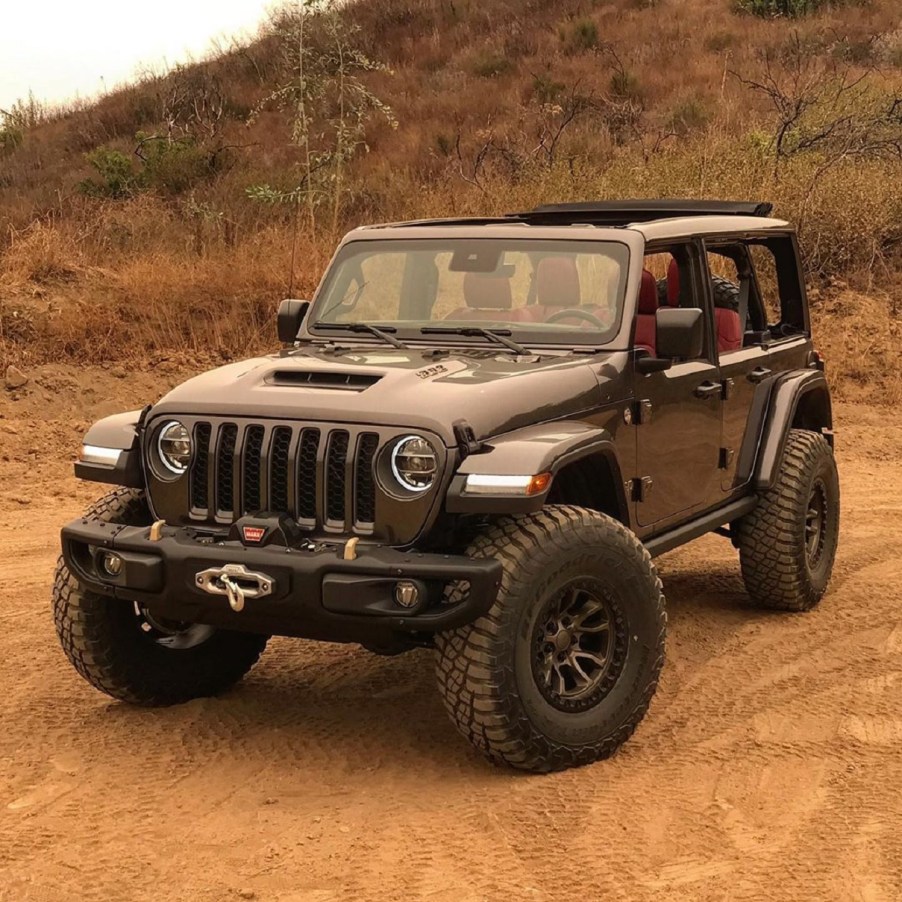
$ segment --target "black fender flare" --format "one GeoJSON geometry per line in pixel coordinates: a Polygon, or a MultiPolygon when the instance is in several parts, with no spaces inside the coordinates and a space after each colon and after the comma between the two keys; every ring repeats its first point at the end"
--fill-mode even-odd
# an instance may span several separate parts
{"type": "Polygon", "coordinates": [[[75,476],[83,480],[143,489],[144,481],[140,447],[140,433],[149,408],[112,415],[95,422],[88,430],[83,440],[83,446],[121,451],[115,464],[111,464],[80,460],[75,463],[75,476]]]}
{"type": "Polygon", "coordinates": [[[832,424],[832,407],[828,384],[822,370],[805,369],[793,371],[783,374],[776,379],[771,394],[753,476],[754,489],[759,492],[768,490],[775,482],[789,431],[795,424],[822,433],[833,444],[832,424]]]}
{"type": "Polygon", "coordinates": [[[559,421],[526,427],[485,442],[483,451],[466,457],[453,477],[446,495],[445,509],[450,513],[531,513],[539,510],[544,506],[556,474],[566,465],[587,457],[600,454],[606,457],[611,468],[618,493],[618,504],[624,512],[629,509],[616,450],[611,433],[607,429],[582,421],[559,421]],[[471,475],[536,475],[550,472],[553,478],[543,492],[529,496],[519,496],[507,494],[468,494],[465,489],[467,477],[471,475]]]}

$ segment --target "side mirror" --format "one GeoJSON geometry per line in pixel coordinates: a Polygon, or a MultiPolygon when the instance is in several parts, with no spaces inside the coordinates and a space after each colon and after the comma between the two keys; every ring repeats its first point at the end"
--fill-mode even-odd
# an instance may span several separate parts
{"type": "Polygon", "coordinates": [[[656,352],[658,357],[669,358],[693,359],[701,356],[704,349],[704,314],[700,308],[667,308],[659,308],[656,314],[656,352]]]}
{"type": "Polygon", "coordinates": [[[288,344],[293,343],[296,339],[299,331],[308,311],[310,304],[308,300],[286,299],[281,301],[278,311],[277,324],[278,337],[281,342],[288,344]]]}

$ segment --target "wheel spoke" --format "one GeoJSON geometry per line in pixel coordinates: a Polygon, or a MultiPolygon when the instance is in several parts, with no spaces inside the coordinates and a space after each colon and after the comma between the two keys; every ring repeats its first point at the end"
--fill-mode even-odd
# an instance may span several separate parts
{"type": "MultiPolygon", "coordinates": [[[[573,625],[576,629],[583,630],[590,629],[583,625],[589,620],[599,614],[605,614],[605,607],[602,602],[595,600],[591,600],[582,606],[578,613],[574,617],[573,625]]],[[[605,623],[609,622],[605,616],[605,623]]]]}
{"type": "Polygon", "coordinates": [[[555,678],[555,685],[551,688],[560,695],[564,695],[566,686],[564,677],[561,671],[559,664],[555,663],[553,669],[555,678]]]}
{"type": "Polygon", "coordinates": [[[605,667],[607,660],[606,656],[602,656],[594,652],[591,652],[577,647],[572,653],[573,659],[582,658],[591,661],[600,668],[605,667]]]}
{"type": "Polygon", "coordinates": [[[584,688],[592,683],[592,678],[589,676],[578,662],[575,655],[571,654],[566,661],[578,676],[578,681],[581,685],[582,688],[584,688]]]}

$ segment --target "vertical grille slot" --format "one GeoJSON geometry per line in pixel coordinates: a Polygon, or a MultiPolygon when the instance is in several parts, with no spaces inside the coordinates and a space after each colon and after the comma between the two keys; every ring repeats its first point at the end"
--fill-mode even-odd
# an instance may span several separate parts
{"type": "Polygon", "coordinates": [[[264,426],[255,425],[248,427],[245,435],[243,465],[243,498],[242,511],[248,513],[256,512],[262,509],[261,462],[261,455],[265,431],[264,426]]]}
{"type": "Polygon", "coordinates": [[[278,512],[289,512],[289,451],[291,443],[292,431],[290,427],[275,427],[272,435],[270,457],[270,498],[269,509],[278,512]]]}
{"type": "Polygon", "coordinates": [[[231,514],[235,511],[234,498],[234,455],[238,430],[237,426],[233,424],[227,424],[220,427],[216,462],[216,507],[218,512],[231,514]]]}
{"type": "Polygon", "coordinates": [[[373,464],[375,455],[378,445],[378,435],[374,433],[363,433],[360,438],[355,465],[355,490],[354,494],[355,512],[355,522],[359,524],[372,525],[375,520],[375,488],[373,464]]]}
{"type": "Polygon", "coordinates": [[[191,507],[196,510],[207,510],[208,504],[209,447],[212,430],[211,424],[202,422],[195,425],[195,444],[196,450],[191,475],[191,507]]]}
{"type": "Polygon", "coordinates": [[[349,433],[343,429],[332,432],[329,441],[325,475],[326,479],[326,516],[328,521],[336,522],[343,522],[345,518],[345,470],[349,441],[349,433]]]}
{"type": "Polygon", "coordinates": [[[321,434],[319,429],[308,428],[303,430],[297,456],[298,519],[314,521],[316,517],[316,483],[317,455],[321,434]]]}

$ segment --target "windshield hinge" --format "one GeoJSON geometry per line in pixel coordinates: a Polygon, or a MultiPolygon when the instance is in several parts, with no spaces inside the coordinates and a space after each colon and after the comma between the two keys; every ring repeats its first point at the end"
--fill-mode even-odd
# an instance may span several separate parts
{"type": "Polygon", "coordinates": [[[485,444],[477,440],[472,426],[464,420],[458,420],[453,425],[453,429],[455,437],[461,456],[461,461],[471,454],[477,454],[486,450],[485,444]]]}

